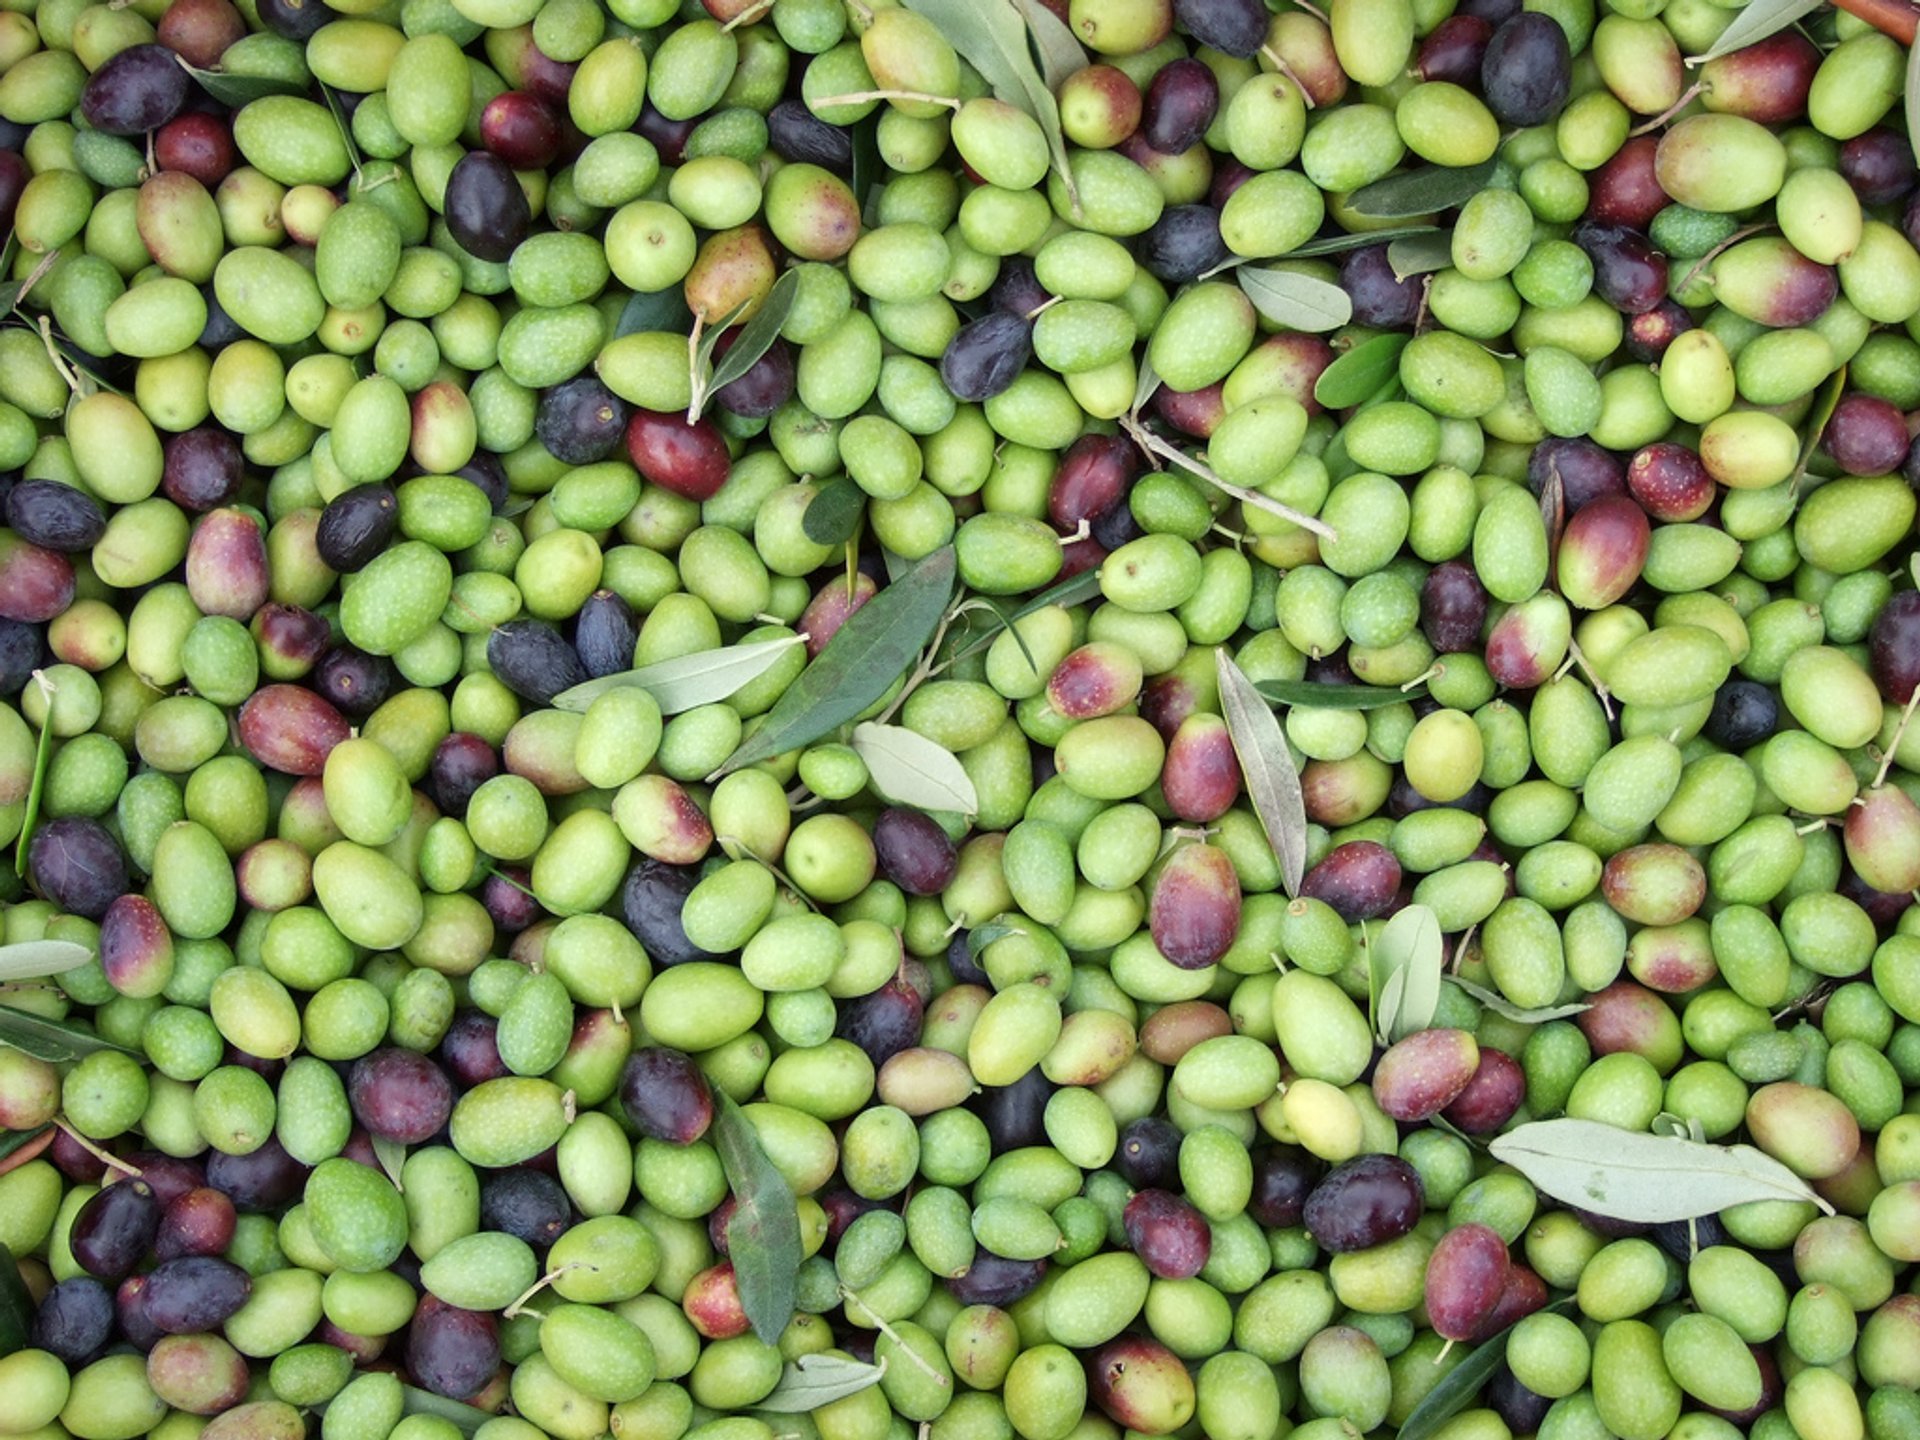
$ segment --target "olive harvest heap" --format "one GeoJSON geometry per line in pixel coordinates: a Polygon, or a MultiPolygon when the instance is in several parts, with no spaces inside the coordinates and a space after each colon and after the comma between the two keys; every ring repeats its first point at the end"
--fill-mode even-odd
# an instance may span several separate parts
{"type": "Polygon", "coordinates": [[[1920,64],[1902,0],[675,0],[0,0],[0,1440],[1920,1440],[1920,184],[1920,64]]]}

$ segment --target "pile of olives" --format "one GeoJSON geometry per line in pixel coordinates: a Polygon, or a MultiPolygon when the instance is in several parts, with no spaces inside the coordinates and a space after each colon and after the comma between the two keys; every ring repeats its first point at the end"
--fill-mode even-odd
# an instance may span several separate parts
{"type": "Polygon", "coordinates": [[[1754,0],[663,0],[0,0],[0,1302],[0,1436],[48,1440],[1357,1440],[1920,1440],[1920,595],[1912,572],[1920,453],[1920,172],[1901,108],[1912,19],[1754,0]],[[1496,1137],[1556,1117],[1671,1137],[1789,1184],[1753,1198],[1636,1213],[1500,1163],[1496,1137]],[[1433,991],[1412,1024],[1382,936],[1413,905],[1433,991]],[[1274,715],[1221,698],[1236,669],[1274,715]]]}

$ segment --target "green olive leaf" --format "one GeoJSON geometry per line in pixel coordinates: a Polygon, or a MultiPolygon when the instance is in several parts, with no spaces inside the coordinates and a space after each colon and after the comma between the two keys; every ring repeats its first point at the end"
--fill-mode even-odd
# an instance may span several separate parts
{"type": "Polygon", "coordinates": [[[978,800],[973,782],[957,757],[934,741],[903,726],[867,722],[855,726],[850,743],[865,764],[873,790],[889,803],[931,811],[952,811],[971,816],[978,812],[978,800]]]}
{"type": "Polygon", "coordinates": [[[1430,1026],[1438,1003],[1445,953],[1437,917],[1428,905],[1409,904],[1384,923],[1377,931],[1367,930],[1370,986],[1376,1032],[1385,1045],[1430,1026]]]}
{"type": "Polygon", "coordinates": [[[1135,418],[1162,386],[1163,381],[1143,351],[1139,361],[1136,388],[1130,412],[1135,418]]]}
{"type": "Polygon", "coordinates": [[[969,954],[976,958],[982,954],[986,948],[1000,939],[1027,934],[1025,930],[1005,920],[994,920],[975,927],[967,932],[966,943],[969,954]]]}
{"type": "Polygon", "coordinates": [[[278,95],[305,95],[306,88],[286,76],[233,73],[198,68],[181,59],[179,63],[199,86],[213,99],[236,109],[260,98],[278,95]]]}
{"type": "Polygon", "coordinates": [[[906,671],[937,628],[951,598],[955,576],[955,554],[950,544],[932,553],[890,583],[847,618],[812,663],[789,686],[758,727],[716,772],[716,777],[811,743],[856,719],[906,671]]]}
{"type": "Polygon", "coordinates": [[[473,1406],[412,1386],[403,1386],[403,1413],[411,1415],[432,1415],[449,1421],[469,1437],[494,1416],[473,1406]]]}
{"type": "Polygon", "coordinates": [[[1027,26],[1040,61],[1043,80],[1049,91],[1057,92],[1061,84],[1071,75],[1087,67],[1088,61],[1084,50],[1068,25],[1040,0],[1013,0],[1013,4],[1027,26]]]}
{"type": "Polygon", "coordinates": [[[27,1347],[34,1311],[34,1306],[9,1246],[0,1242],[0,1357],[12,1354],[27,1347]]]}
{"type": "Polygon", "coordinates": [[[798,288],[798,271],[788,270],[782,274],[769,291],[752,319],[744,325],[734,343],[713,367],[709,383],[708,400],[712,393],[744,375],[771,347],[778,338],[792,308],[798,288]]]}
{"type": "Polygon", "coordinates": [[[1317,708],[1369,711],[1415,700],[1424,695],[1424,687],[1417,686],[1405,691],[1398,688],[1301,680],[1272,679],[1255,682],[1255,688],[1270,704],[1317,708]]]}
{"type": "Polygon", "coordinates": [[[1307,829],[1303,795],[1290,750],[1272,709],[1265,702],[1224,646],[1215,652],[1222,712],[1255,810],[1281,864],[1283,884],[1289,896],[1297,896],[1305,868],[1307,829]]]}
{"type": "MultiPolygon", "coordinates": [[[[1432,1362],[1435,1367],[1447,1366],[1445,1376],[1422,1398],[1399,1427],[1397,1440],[1427,1440],[1444,1426],[1446,1422],[1475,1402],[1504,1360],[1513,1326],[1509,1326],[1494,1337],[1463,1353],[1444,1352],[1432,1362]]],[[[1555,1313],[1565,1310],[1573,1303],[1568,1298],[1545,1307],[1555,1313]]]]}
{"type": "Polygon", "coordinates": [[[404,1193],[402,1174],[408,1149],[404,1143],[387,1138],[375,1136],[371,1140],[371,1146],[380,1166],[397,1191],[404,1193]]]}
{"type": "Polygon", "coordinates": [[[729,1185],[738,1203],[727,1225],[728,1248],[743,1308],[756,1335],[766,1344],[774,1343],[793,1316],[797,1272],[803,1257],[796,1198],[786,1179],[765,1155],[753,1126],[739,1107],[722,1089],[714,1088],[715,1110],[711,1133],[729,1185]]]}
{"type": "Polygon", "coordinates": [[[1905,93],[1904,112],[1908,127],[1910,148],[1916,156],[1920,158],[1920,41],[1910,46],[1905,76],[1905,93]]]}
{"type": "MultiPolygon", "coordinates": [[[[1796,478],[1804,474],[1815,453],[1843,393],[1849,368],[1843,362],[1829,378],[1818,394],[1807,421],[1807,427],[1795,471],[1796,478]]],[[[1914,48],[1920,54],[1920,44],[1914,48]]]]}
{"type": "Polygon", "coordinates": [[[51,686],[36,672],[33,680],[48,690],[49,715],[42,725],[37,744],[34,767],[25,804],[22,823],[16,843],[15,862],[15,875],[24,877],[27,871],[30,843],[38,821],[50,759],[54,747],[51,720],[51,686]]]}
{"type": "Polygon", "coordinates": [[[906,0],[907,7],[932,21],[960,55],[983,77],[998,98],[1027,112],[1040,125],[1048,141],[1053,163],[1076,215],[1079,209],[1077,189],[1054,95],[1032,59],[1028,28],[1010,0],[906,0]]]}
{"type": "Polygon", "coordinates": [[[690,325],[692,317],[681,286],[676,285],[657,291],[635,292],[624,306],[614,331],[615,338],[642,331],[660,331],[684,334],[690,325]]]}
{"type": "Polygon", "coordinates": [[[1751,1200],[1809,1201],[1831,1215],[1833,1208],[1786,1166],[1750,1145],[1720,1146],[1626,1130],[1589,1120],[1565,1118],[1524,1124],[1496,1138],[1489,1147],[1493,1157],[1514,1167],[1540,1190],[1563,1202],[1615,1219],[1652,1224],[1697,1218],[1751,1200]]]}
{"type": "Polygon", "coordinates": [[[1308,241],[1288,252],[1285,258],[1294,259],[1336,254],[1432,233],[1438,228],[1430,225],[1410,225],[1347,233],[1308,241]]]}
{"type": "Polygon", "coordinates": [[[1738,12],[1732,22],[1703,54],[1686,58],[1689,65],[1697,65],[1765,39],[1819,9],[1821,0],[1750,0],[1749,4],[1738,12]]]}
{"type": "Polygon", "coordinates": [[[868,118],[851,127],[852,158],[850,184],[864,223],[872,224],[868,208],[876,190],[876,183],[884,176],[886,168],[879,154],[877,136],[877,118],[868,118]]]}
{"type": "Polygon", "coordinates": [[[808,539],[817,544],[839,546],[852,537],[859,525],[868,497],[850,477],[843,475],[826,482],[809,503],[802,517],[802,529],[808,539]]]}
{"type": "Polygon", "coordinates": [[[792,647],[804,643],[804,636],[790,635],[674,657],[632,670],[595,678],[557,694],[551,704],[557,709],[583,713],[598,697],[619,688],[641,688],[651,693],[665,715],[676,714],[702,705],[723,701],[774,666],[792,647]]]}
{"type": "MultiPolygon", "coordinates": [[[[1098,570],[1083,571],[1040,592],[1018,608],[999,617],[997,622],[986,627],[982,635],[956,654],[955,659],[967,658],[990,645],[1000,631],[1050,605],[1070,607],[1101,594],[1098,570]]],[[[1016,627],[1013,634],[1030,667],[1038,671],[1031,654],[1016,627]]]]}
{"type": "Polygon", "coordinates": [[[1464,204],[1472,196],[1489,185],[1497,162],[1491,159],[1465,169],[1432,164],[1385,177],[1352,193],[1348,207],[1356,214],[1371,218],[1396,219],[1425,216],[1464,204]]]}
{"type": "Polygon", "coordinates": [[[753,1409],[777,1413],[808,1413],[822,1406],[858,1393],[879,1383],[886,1373],[886,1363],[869,1364],[844,1357],[825,1354],[807,1354],[785,1366],[780,1380],[769,1394],[754,1405],[753,1409]]]}
{"type": "Polygon", "coordinates": [[[1360,404],[1397,376],[1400,355],[1412,338],[1405,333],[1389,332],[1374,337],[1353,348],[1330,363],[1314,383],[1314,398],[1328,410],[1344,410],[1360,404]]]}
{"type": "Polygon", "coordinates": [[[1313,277],[1284,270],[1242,267],[1235,273],[1240,287],[1261,314],[1274,323],[1300,331],[1317,332],[1336,330],[1352,319],[1352,300],[1340,286],[1313,277]]]}
{"type": "Polygon", "coordinates": [[[1389,242],[1387,254],[1388,263],[1396,278],[1402,281],[1414,276],[1443,270],[1451,265],[1451,232],[1433,230],[1389,242]]]}
{"type": "Polygon", "coordinates": [[[13,981],[59,975],[85,964],[94,954],[90,947],[68,941],[42,939],[0,946],[0,981],[13,981]]]}
{"type": "Polygon", "coordinates": [[[1456,986],[1483,1006],[1507,1018],[1522,1024],[1532,1025],[1570,1018],[1591,1008],[1588,1003],[1573,1003],[1556,1006],[1532,1008],[1518,1006],[1497,992],[1455,975],[1446,975],[1445,982],[1456,986]]]}
{"type": "Polygon", "coordinates": [[[351,130],[350,122],[334,90],[323,82],[318,85],[326,107],[332,116],[350,160],[354,173],[357,178],[361,169],[362,157],[351,130]]]}
{"type": "Polygon", "coordinates": [[[103,1050],[115,1050],[128,1054],[136,1053],[109,1041],[74,1023],[49,1019],[6,1005],[0,1005],[0,1041],[48,1063],[61,1064],[77,1060],[90,1053],[103,1050]]]}

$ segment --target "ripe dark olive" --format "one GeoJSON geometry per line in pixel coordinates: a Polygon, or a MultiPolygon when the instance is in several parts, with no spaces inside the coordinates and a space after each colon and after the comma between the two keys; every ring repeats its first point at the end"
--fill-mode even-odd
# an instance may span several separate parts
{"type": "Polygon", "coordinates": [[[848,130],[820,120],[800,100],[783,100],[769,111],[766,118],[770,146],[781,158],[791,163],[813,164],[845,176],[851,174],[853,151],[851,134],[848,130]]]}
{"type": "Polygon", "coordinates": [[[554,1177],[534,1169],[521,1167],[488,1173],[481,1181],[480,1218],[482,1229],[506,1232],[538,1249],[545,1249],[562,1235],[571,1221],[571,1207],[564,1190],[554,1177]]]}
{"type": "Polygon", "coordinates": [[[23,538],[47,549],[69,553],[90,549],[106,528],[106,515],[97,501],[73,486],[53,480],[26,480],[12,486],[6,496],[5,508],[6,522],[23,538]]]}
{"type": "Polygon", "coordinates": [[[697,868],[646,858],[633,865],[625,879],[621,900],[622,920],[643,945],[657,968],[710,957],[707,952],[694,945],[687,937],[679,919],[685,900],[700,878],[697,868]]]}
{"type": "Polygon", "coordinates": [[[508,91],[492,98],[483,109],[480,119],[480,137],[487,150],[516,170],[544,169],[559,151],[564,136],[560,120],[548,103],[533,94],[522,91],[508,91]]]}
{"type": "Polygon", "coordinates": [[[1165,207],[1159,219],[1137,242],[1138,261],[1157,277],[1170,285],[1186,284],[1230,258],[1220,234],[1218,213],[1209,205],[1190,204],[1165,207]]]}
{"type": "Polygon", "coordinates": [[[1200,44],[1239,59],[1251,58],[1265,41],[1271,17],[1259,0],[1175,0],[1173,12],[1176,23],[1200,44]]]}
{"type": "Polygon", "coordinates": [[[88,1273],[101,1280],[116,1282],[131,1273],[144,1257],[158,1230],[161,1208],[152,1188],[141,1180],[107,1186],[86,1202],[73,1221],[68,1244],[75,1260],[88,1273]]]}
{"type": "MultiPolygon", "coordinates": [[[[315,663],[308,683],[351,720],[364,720],[394,692],[399,674],[387,657],[371,655],[344,642],[326,650],[315,663]]],[[[326,629],[324,621],[320,621],[323,642],[326,629]]]]}
{"type": "Polygon", "coordinates": [[[29,1343],[54,1354],[73,1371],[89,1363],[111,1342],[115,1321],[113,1293],[96,1278],[84,1274],[58,1282],[45,1294],[34,1316],[29,1343]]]}
{"type": "Polygon", "coordinates": [[[680,1051],[662,1047],[645,1047],[630,1054],[622,1071],[619,1092],[621,1105],[630,1122],[644,1135],[679,1145],[690,1144],[705,1134],[714,1114],[713,1098],[706,1079],[692,1059],[680,1051]]]}
{"type": "Polygon", "coordinates": [[[1424,1193],[1419,1173],[1395,1155],[1367,1154],[1337,1166],[1314,1188],[1303,1209],[1303,1222],[1316,1241],[1329,1252],[1342,1253],[1383,1244],[1409,1232],[1419,1220],[1424,1208],[1424,1193]]]}
{"type": "Polygon", "coordinates": [[[965,325],[948,344],[940,360],[941,378],[956,399],[969,402],[984,401],[1003,392],[1017,379],[1031,355],[1031,323],[1022,316],[996,310],[965,325]]]}
{"type": "Polygon", "coordinates": [[[630,605],[615,592],[605,589],[594,592],[583,604],[574,621],[573,645],[587,671],[595,678],[632,669],[639,626],[630,605]]]}
{"type": "Polygon", "coordinates": [[[909,895],[934,895],[946,887],[957,869],[957,849],[946,833],[926,814],[910,809],[890,808],[881,812],[873,827],[873,841],[879,865],[888,878],[909,895]]]}
{"type": "Polygon", "coordinates": [[[164,464],[161,490],[177,504],[190,511],[205,511],[229,504],[241,488],[243,460],[240,446],[233,436],[218,427],[205,426],[167,437],[163,447],[164,464]]]}
{"type": "Polygon", "coordinates": [[[482,150],[467,153],[453,168],[445,189],[444,214],[455,241],[476,258],[497,263],[506,261],[530,229],[532,218],[528,200],[507,160],[482,150]]]}
{"type": "Polygon", "coordinates": [[[121,50],[92,73],[81,92],[80,110],[91,127],[112,135],[137,136],[156,130],[181,111],[189,92],[188,74],[172,51],[160,44],[139,44],[121,50]]]}
{"type": "Polygon", "coordinates": [[[631,408],[593,375],[580,375],[542,393],[536,418],[536,435],[543,446],[558,460],[569,465],[585,465],[606,459],[620,446],[631,408]]]}
{"type": "Polygon", "coordinates": [[[1482,58],[1481,89],[1486,103],[1503,125],[1523,127],[1541,124],[1557,115],[1566,103],[1570,92],[1572,59],[1565,31],[1550,15],[1526,11],[1499,22],[1482,58]]]}
{"type": "Polygon", "coordinates": [[[397,499],[393,490],[383,483],[354,486],[331,501],[322,512],[315,533],[315,547],[322,561],[341,574],[357,572],[384,549],[398,523],[397,499]]]}
{"type": "Polygon", "coordinates": [[[501,682],[523,698],[545,706],[559,693],[591,678],[575,649],[552,627],[538,620],[513,619],[496,628],[488,638],[487,650],[488,664],[501,682]]]}
{"type": "Polygon", "coordinates": [[[29,843],[29,867],[34,886],[60,909],[97,921],[114,901],[130,889],[126,857],[113,836],[98,821],[82,816],[62,816],[37,826],[29,843]]]}

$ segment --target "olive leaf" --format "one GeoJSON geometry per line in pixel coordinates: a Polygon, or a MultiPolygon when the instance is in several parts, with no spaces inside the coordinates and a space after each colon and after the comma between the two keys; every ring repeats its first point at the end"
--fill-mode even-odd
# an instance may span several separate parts
{"type": "Polygon", "coordinates": [[[10,1167],[4,1163],[9,1157],[49,1132],[51,1126],[44,1124],[34,1128],[0,1133],[0,1174],[4,1174],[10,1167]]]}
{"type": "Polygon", "coordinates": [[[776,1413],[808,1413],[822,1406],[858,1393],[880,1382],[886,1372],[886,1363],[869,1364],[845,1357],[826,1354],[807,1354],[785,1366],[780,1380],[769,1394],[755,1404],[754,1409],[776,1413]]]}
{"type": "Polygon", "coordinates": [[[37,1058],[55,1064],[69,1063],[95,1051],[116,1050],[130,1054],[134,1052],[104,1039],[77,1024],[45,1018],[7,1005],[0,1005],[0,1041],[37,1058]]]}
{"type": "Polygon", "coordinates": [[[332,116],[356,177],[361,173],[362,157],[352,133],[349,119],[333,88],[321,82],[319,86],[326,107],[332,116]]]}
{"type": "Polygon", "coordinates": [[[1255,810],[1281,864],[1282,881],[1289,896],[1297,896],[1305,868],[1307,825],[1302,792],[1291,754],[1277,718],[1224,646],[1215,653],[1222,712],[1255,810]]]}
{"type": "Polygon", "coordinates": [[[1431,1025],[1438,1002],[1444,963],[1444,950],[1438,920],[1430,906],[1410,903],[1375,931],[1367,931],[1369,978],[1375,1030],[1383,1044],[1390,1044],[1431,1025]]]}
{"type": "Polygon", "coordinates": [[[34,1311],[34,1306],[10,1248],[0,1242],[0,1357],[12,1354],[27,1347],[34,1311]]]}
{"type": "Polygon", "coordinates": [[[808,539],[818,544],[838,547],[852,537],[859,525],[868,496],[850,477],[842,475],[826,482],[808,504],[802,516],[802,529],[808,539]]]}
{"type": "Polygon", "coordinates": [[[276,75],[233,73],[198,68],[181,59],[179,63],[196,83],[213,99],[236,109],[260,98],[278,95],[305,95],[306,88],[289,77],[276,75]]]}
{"type": "Polygon", "coordinates": [[[1341,253],[1432,233],[1438,228],[1430,225],[1411,225],[1340,234],[1306,242],[1285,254],[1288,259],[1306,258],[1341,253]]]}
{"type": "MultiPolygon", "coordinates": [[[[1513,1327],[1509,1326],[1487,1341],[1457,1356],[1444,1352],[1432,1362],[1435,1367],[1448,1366],[1445,1374],[1414,1407],[1398,1429],[1397,1440],[1426,1440],[1440,1430],[1449,1420],[1475,1402],[1503,1362],[1513,1327]]],[[[1571,1307],[1570,1297],[1544,1307],[1555,1314],[1571,1307]]]]}
{"type": "Polygon", "coordinates": [[[978,812],[978,800],[973,782],[957,757],[941,745],[903,726],[867,722],[855,726],[850,743],[867,768],[871,788],[890,803],[926,810],[954,811],[971,816],[978,812]]]}
{"type": "Polygon", "coordinates": [[[79,967],[92,958],[94,952],[88,947],[74,942],[42,939],[0,946],[0,981],[12,981],[58,975],[79,967]]]}
{"type": "Polygon", "coordinates": [[[1031,654],[1019,633],[1016,622],[1051,605],[1070,607],[1101,594],[1098,571],[1089,568],[1038,593],[1023,605],[1007,614],[999,616],[997,623],[988,626],[982,635],[956,654],[954,659],[964,659],[989,646],[1001,630],[1012,627],[1016,641],[1031,667],[1038,673],[1031,654]]]}
{"type": "Polygon", "coordinates": [[[940,623],[951,597],[955,575],[955,556],[951,545],[938,549],[889,584],[847,618],[812,663],[803,670],[767,714],[759,727],[716,772],[716,777],[808,744],[856,719],[907,670],[940,623]]]}
{"type": "Polygon", "coordinates": [[[790,649],[805,642],[802,635],[789,635],[675,657],[616,674],[598,677],[560,692],[551,702],[554,708],[582,713],[600,696],[620,688],[641,688],[653,695],[663,714],[674,714],[726,699],[777,664],[790,649]]]}
{"type": "Polygon", "coordinates": [[[1697,1218],[1738,1204],[1762,1200],[1809,1201],[1830,1215],[1832,1207],[1787,1167],[1750,1145],[1719,1146],[1625,1130],[1590,1120],[1565,1118],[1524,1124],[1492,1141],[1490,1152],[1554,1198],[1613,1219],[1652,1224],[1697,1218]]]}
{"type": "Polygon", "coordinates": [[[471,1405],[416,1387],[403,1385],[403,1413],[411,1415],[429,1415],[447,1420],[467,1435],[472,1435],[484,1424],[496,1417],[471,1405]]]}
{"type": "Polygon", "coordinates": [[[1163,381],[1143,352],[1139,362],[1136,389],[1129,413],[1136,417],[1162,386],[1163,381]]]}
{"type": "Polygon", "coordinates": [[[1904,110],[1909,136],[1909,145],[1916,158],[1920,158],[1920,40],[1910,46],[1905,75],[1905,95],[1904,110]]]}
{"type": "Polygon", "coordinates": [[[1687,57],[1688,65],[1698,65],[1765,39],[1810,14],[1820,6],[1821,0],[1750,0],[1703,55],[1687,57]]]}
{"type": "Polygon", "coordinates": [[[1274,323],[1300,331],[1319,332],[1335,330],[1351,321],[1352,299],[1338,285],[1310,276],[1282,270],[1241,267],[1236,276],[1241,288],[1262,315],[1274,323]]]}
{"type": "Polygon", "coordinates": [[[1387,256],[1389,265],[1397,280],[1403,281],[1414,276],[1438,271],[1451,266],[1451,232],[1436,230],[1394,240],[1388,245],[1387,256]]]}
{"type": "MultiPolygon", "coordinates": [[[[1822,438],[1844,390],[1849,369],[1843,362],[1829,378],[1819,393],[1808,419],[1806,431],[1794,474],[1797,478],[1805,473],[1822,438]]],[[[1916,83],[1920,83],[1920,76],[1915,76],[1916,83]]]]}
{"type": "Polygon", "coordinates": [[[686,415],[689,424],[694,423],[704,411],[716,386],[713,382],[714,370],[712,357],[719,340],[753,302],[751,298],[742,301],[710,324],[703,322],[696,325],[696,334],[690,336],[689,375],[691,396],[686,415]]]}
{"type": "Polygon", "coordinates": [[[1074,214],[1079,213],[1079,199],[1055,97],[1033,61],[1028,39],[1030,32],[1009,0],[906,0],[907,7],[932,21],[963,58],[974,67],[999,99],[1025,111],[1040,125],[1048,141],[1054,169],[1058,173],[1074,214]]]}
{"type": "Polygon", "coordinates": [[[1432,164],[1389,176],[1358,189],[1349,198],[1348,207],[1353,213],[1371,218],[1390,219],[1412,218],[1459,206],[1489,185],[1497,163],[1492,159],[1464,169],[1432,164]]]}
{"type": "Polygon", "coordinates": [[[1412,338],[1404,333],[1390,332],[1379,335],[1356,346],[1330,363],[1314,383],[1314,398],[1328,410],[1343,410],[1360,404],[1397,376],[1400,355],[1412,338]]]}
{"type": "Polygon", "coordinates": [[[852,159],[850,185],[864,223],[869,223],[868,206],[875,193],[877,181],[884,175],[886,168],[879,154],[877,135],[877,119],[871,118],[860,122],[851,128],[852,159]]]}
{"type": "Polygon", "coordinates": [[[716,1087],[714,1091],[715,1109],[711,1132],[728,1184],[738,1202],[727,1224],[728,1249],[741,1302],[754,1332],[764,1343],[773,1344],[793,1316],[797,1272],[803,1257],[796,1198],[786,1179],[767,1157],[751,1123],[730,1096],[716,1087]]]}
{"type": "Polygon", "coordinates": [[[20,830],[16,841],[15,874],[24,877],[27,871],[30,843],[38,821],[51,754],[54,747],[51,721],[52,687],[37,671],[32,680],[46,691],[48,712],[42,724],[37,744],[34,766],[20,830]]]}
{"type": "Polygon", "coordinates": [[[402,1175],[407,1153],[406,1144],[384,1137],[377,1136],[371,1138],[371,1146],[380,1166],[397,1191],[403,1192],[402,1175]]]}
{"type": "Polygon", "coordinates": [[[1013,0],[1014,5],[1029,29],[1035,50],[1039,57],[1043,81],[1050,91],[1056,92],[1067,77],[1087,67],[1088,61],[1084,50],[1068,25],[1039,0],[1013,0]]]}
{"type": "Polygon", "coordinates": [[[969,955],[977,958],[989,946],[1001,939],[1026,934],[1025,930],[1005,920],[994,920],[967,931],[966,943],[969,955]]]}
{"type": "Polygon", "coordinates": [[[675,285],[657,291],[643,291],[634,293],[623,308],[614,331],[615,338],[642,331],[659,331],[683,333],[690,327],[692,317],[681,286],[675,285]]]}
{"type": "Polygon", "coordinates": [[[1570,1018],[1591,1008],[1587,1003],[1579,1002],[1547,1007],[1530,1008],[1518,1006],[1495,991],[1455,975],[1446,975],[1444,980],[1460,989],[1483,1006],[1517,1023],[1533,1025],[1570,1018]]]}
{"type": "Polygon", "coordinates": [[[771,347],[778,338],[794,304],[799,282],[798,271],[788,269],[772,286],[752,320],[747,322],[730,348],[713,367],[708,383],[708,400],[714,392],[744,375],[771,347]]]}
{"type": "Polygon", "coordinates": [[[1255,688],[1270,704],[1317,708],[1368,711],[1410,702],[1424,695],[1423,685],[1406,690],[1390,687],[1297,680],[1273,679],[1256,682],[1255,688]]]}

